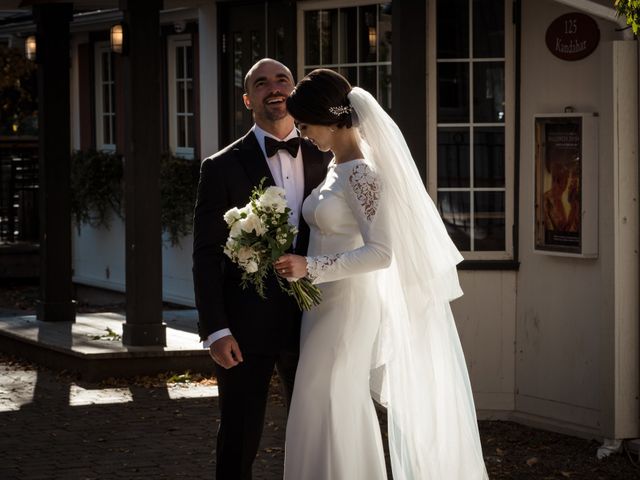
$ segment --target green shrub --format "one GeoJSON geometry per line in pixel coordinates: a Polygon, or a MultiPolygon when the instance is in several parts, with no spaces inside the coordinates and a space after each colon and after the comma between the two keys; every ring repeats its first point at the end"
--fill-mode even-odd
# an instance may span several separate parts
{"type": "MultiPolygon", "coordinates": [[[[122,157],[116,154],[91,150],[83,152],[79,150],[73,154],[71,160],[71,205],[78,229],[84,224],[94,227],[109,228],[112,213],[124,219],[124,177],[122,157]]],[[[160,186],[161,218],[162,228],[172,246],[177,246],[182,238],[192,233],[192,218],[199,175],[199,162],[164,154],[160,160],[160,186]]]]}
{"type": "Polygon", "coordinates": [[[71,157],[71,174],[70,178],[71,190],[71,209],[79,230],[82,223],[97,227],[109,228],[111,214],[115,213],[118,217],[123,218],[123,163],[120,155],[90,150],[88,151],[75,151],[71,157]]]}

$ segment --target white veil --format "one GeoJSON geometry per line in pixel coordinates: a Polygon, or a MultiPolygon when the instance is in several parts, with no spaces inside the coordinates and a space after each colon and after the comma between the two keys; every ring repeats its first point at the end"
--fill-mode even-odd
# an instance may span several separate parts
{"type": "Polygon", "coordinates": [[[391,234],[393,260],[389,268],[377,272],[378,291],[383,304],[382,321],[372,365],[371,386],[373,396],[387,408],[390,451],[394,480],[473,480],[488,479],[482,454],[473,398],[464,357],[449,303],[461,295],[456,268],[462,257],[449,237],[435,205],[426,191],[405,140],[398,127],[368,92],[357,87],[350,92],[348,97],[357,119],[363,154],[382,181],[384,199],[380,208],[385,208],[391,234]]]}

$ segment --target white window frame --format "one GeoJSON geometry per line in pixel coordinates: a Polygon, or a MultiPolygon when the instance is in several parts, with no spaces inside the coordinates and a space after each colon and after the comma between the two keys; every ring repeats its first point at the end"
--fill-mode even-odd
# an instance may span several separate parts
{"type": "Polygon", "coordinates": [[[97,42],[94,46],[94,72],[95,82],[94,84],[96,141],[96,149],[100,151],[109,152],[116,152],[116,140],[115,121],[114,124],[114,130],[112,136],[113,143],[105,143],[104,133],[104,120],[105,114],[116,118],[115,105],[115,79],[113,70],[110,73],[110,78],[105,81],[105,76],[102,67],[102,54],[106,52],[112,55],[109,42],[97,42]],[[105,112],[105,107],[103,103],[103,98],[102,89],[105,84],[110,84],[109,92],[113,100],[114,112],[105,112]]]}
{"type": "MultiPolygon", "coordinates": [[[[483,188],[455,189],[451,190],[468,190],[471,196],[470,211],[473,223],[474,207],[473,191],[505,191],[505,251],[461,251],[466,260],[510,260],[514,258],[513,232],[514,218],[515,126],[515,29],[512,20],[513,1],[505,0],[505,45],[504,58],[491,58],[473,59],[472,43],[473,39],[473,15],[469,15],[469,58],[465,60],[470,62],[505,61],[505,123],[479,123],[478,126],[505,126],[505,188],[483,188]]],[[[436,4],[436,0],[430,0],[428,8],[428,34],[427,47],[428,69],[428,115],[427,190],[436,203],[438,189],[437,180],[437,127],[470,127],[470,144],[471,166],[470,174],[473,178],[473,128],[475,124],[473,120],[473,67],[471,71],[469,81],[470,96],[469,101],[471,105],[470,116],[470,123],[437,124],[437,97],[436,4]]],[[[458,62],[466,59],[454,59],[458,62]]],[[[468,0],[471,5],[474,0],[468,0]]]]}
{"type": "MultiPolygon", "coordinates": [[[[191,34],[170,35],[167,40],[168,70],[168,91],[169,103],[168,107],[169,121],[169,146],[174,155],[184,158],[193,159],[195,155],[195,146],[187,147],[178,147],[178,133],[177,116],[189,116],[194,117],[195,112],[191,112],[186,114],[177,112],[177,92],[176,49],[185,47],[192,46],[191,34]]],[[[194,120],[194,129],[193,136],[195,141],[197,127],[194,120]]],[[[195,88],[195,78],[191,79],[194,90],[195,88]]],[[[195,51],[194,53],[194,77],[195,77],[195,51]]],[[[195,90],[194,91],[194,100],[193,105],[195,110],[195,90]]],[[[187,101],[185,97],[185,106],[187,105],[187,101]]],[[[187,130],[187,138],[189,138],[189,133],[187,130]]],[[[188,129],[188,121],[186,127],[188,129]]]]}
{"type": "MultiPolygon", "coordinates": [[[[312,0],[312,1],[297,2],[297,42],[298,46],[297,53],[297,78],[300,79],[304,77],[306,68],[327,68],[332,69],[341,67],[392,66],[392,61],[361,62],[359,63],[350,63],[344,62],[336,64],[308,65],[305,64],[305,30],[304,15],[306,11],[321,10],[367,6],[372,5],[379,5],[386,2],[382,0],[353,0],[349,1],[341,0],[312,0]]],[[[377,86],[376,99],[379,95],[379,80],[376,81],[377,86]]],[[[338,30],[338,44],[340,41],[340,30],[338,30]]],[[[355,36],[359,41],[360,35],[355,36]]],[[[359,81],[359,68],[358,70],[358,83],[359,81]]]]}

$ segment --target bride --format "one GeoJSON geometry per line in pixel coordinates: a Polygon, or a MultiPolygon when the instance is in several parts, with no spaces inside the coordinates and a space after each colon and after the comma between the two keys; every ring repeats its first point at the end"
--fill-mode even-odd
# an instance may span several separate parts
{"type": "Polygon", "coordinates": [[[322,304],[303,314],[300,357],[286,433],[285,480],[374,480],[387,478],[381,435],[372,397],[387,408],[390,456],[394,480],[482,480],[488,478],[482,455],[474,404],[466,366],[449,302],[461,295],[456,266],[462,258],[450,239],[433,203],[427,193],[400,130],[370,94],[359,88],[352,88],[345,78],[331,70],[317,69],[300,81],[287,101],[287,109],[297,121],[301,135],[310,139],[322,150],[335,154],[324,181],[305,200],[302,212],[311,229],[308,257],[286,254],[274,263],[278,273],[287,278],[307,277],[322,289],[322,304]]]}

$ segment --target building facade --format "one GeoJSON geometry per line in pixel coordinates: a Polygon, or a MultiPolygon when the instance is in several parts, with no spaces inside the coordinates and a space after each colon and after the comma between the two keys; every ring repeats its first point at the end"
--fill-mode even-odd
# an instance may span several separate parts
{"type": "MultiPolygon", "coordinates": [[[[377,2],[371,0],[229,1],[166,1],[160,16],[162,41],[162,150],[197,162],[243,134],[252,122],[241,100],[244,73],[258,59],[268,55],[287,63],[298,78],[317,67],[337,69],[353,83],[372,92],[402,127],[428,190],[465,259],[459,271],[465,295],[453,305],[480,417],[509,419],[587,437],[620,439],[640,437],[640,376],[638,188],[638,43],[615,19],[611,2],[580,0],[440,0],[377,2]]],[[[109,28],[122,19],[116,4],[111,10],[76,12],[71,27],[71,90],[72,148],[121,152],[123,104],[121,57],[110,49],[109,28]]],[[[124,223],[114,217],[109,230],[83,226],[73,237],[74,282],[125,291],[124,223]]],[[[165,300],[192,306],[191,237],[184,237],[180,245],[163,247],[163,294],[165,300]]],[[[29,20],[0,26],[0,33],[17,46],[29,32],[29,20]]]]}

